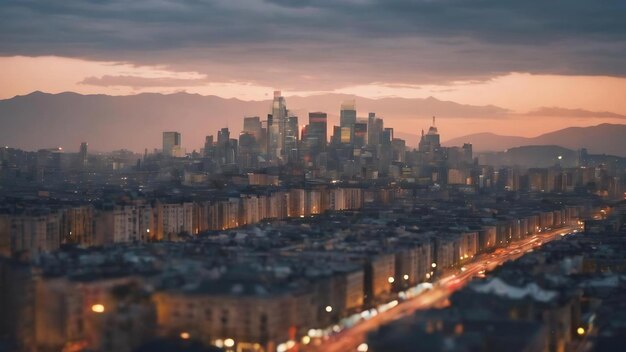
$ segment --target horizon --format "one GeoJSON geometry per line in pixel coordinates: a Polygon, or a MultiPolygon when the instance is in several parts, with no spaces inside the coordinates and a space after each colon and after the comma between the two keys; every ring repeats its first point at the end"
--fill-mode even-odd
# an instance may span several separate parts
{"type": "MultiPolygon", "coordinates": [[[[604,111],[589,111],[581,109],[565,109],[557,107],[540,107],[530,112],[520,113],[493,105],[476,106],[447,100],[441,100],[433,96],[422,98],[388,97],[369,98],[347,93],[318,93],[307,96],[297,95],[285,96],[289,108],[299,115],[302,129],[309,112],[320,111],[326,112],[329,117],[329,136],[332,131],[332,123],[338,123],[338,111],[344,99],[356,98],[357,115],[362,117],[369,112],[374,112],[386,119],[390,127],[395,128],[399,138],[407,139],[407,147],[413,148],[417,146],[420,130],[428,128],[431,113],[441,112],[436,108],[428,107],[431,103],[444,104],[446,108],[453,107],[443,115],[438,116],[439,125],[442,129],[442,140],[447,146],[451,142],[458,142],[463,138],[483,134],[489,134],[499,137],[525,138],[530,139],[569,128],[595,127],[606,124],[617,125],[625,125],[626,116],[604,111]],[[529,118],[543,120],[541,125],[527,124],[527,129],[521,130],[518,125],[515,132],[507,133],[507,129],[489,128],[497,123],[504,126],[528,121],[529,118]],[[426,103],[427,113],[419,117],[410,113],[411,107],[416,107],[426,103]],[[359,109],[359,102],[368,104],[388,103],[382,106],[376,105],[376,111],[359,109]],[[403,123],[408,120],[418,122],[420,126],[409,131],[403,130],[403,123]],[[400,101],[407,102],[408,106],[399,108],[394,104],[400,101]],[[291,99],[299,101],[303,106],[289,104],[291,99]],[[317,99],[321,99],[321,104],[328,109],[317,108],[317,99]],[[546,123],[544,114],[548,115],[551,121],[546,123]],[[476,125],[475,121],[483,121],[483,124],[476,125]],[[387,114],[386,110],[391,110],[396,112],[387,114]],[[459,124],[465,124],[463,128],[458,129],[459,124]]],[[[22,98],[27,99],[42,96],[58,97],[63,96],[128,98],[142,96],[168,97],[187,96],[196,96],[200,98],[215,98],[223,101],[256,104],[257,108],[253,110],[247,106],[247,112],[230,109],[228,118],[222,122],[215,120],[212,125],[217,128],[202,131],[194,129],[195,137],[189,138],[189,134],[183,132],[183,145],[191,150],[201,150],[203,136],[214,134],[219,128],[229,126],[233,133],[240,133],[244,116],[263,116],[271,110],[271,99],[255,100],[246,100],[235,97],[230,98],[186,92],[144,92],[130,95],[88,94],[69,91],[53,93],[39,90],[0,101],[10,103],[22,98]],[[266,104],[267,106],[261,107],[257,104],[266,104]]],[[[146,142],[140,147],[133,147],[122,145],[104,147],[94,144],[94,150],[104,153],[125,149],[141,154],[145,148],[151,150],[160,146],[158,132],[140,136],[146,142]]],[[[15,145],[2,140],[0,133],[0,144],[27,150],[61,147],[66,150],[74,150],[80,141],[89,141],[89,137],[71,134],[74,144],[46,144],[38,139],[37,146],[25,144],[15,145]]],[[[170,124],[167,130],[180,130],[180,125],[170,124]]],[[[180,118],[175,120],[185,126],[191,122],[180,118]]],[[[130,112],[130,117],[136,119],[136,113],[130,112]]],[[[0,121],[3,111],[0,105],[0,121]]],[[[481,152],[502,150],[481,150],[481,152]]],[[[107,136],[114,138],[114,133],[107,136]]]]}

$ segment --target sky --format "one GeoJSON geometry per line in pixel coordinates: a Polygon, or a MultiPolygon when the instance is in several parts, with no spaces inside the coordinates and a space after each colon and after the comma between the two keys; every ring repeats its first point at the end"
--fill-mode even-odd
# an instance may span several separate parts
{"type": "MultiPolygon", "coordinates": [[[[0,100],[38,90],[53,93],[71,91],[87,94],[129,95],[144,92],[186,92],[249,100],[268,99],[274,89],[281,89],[285,95],[311,95],[330,92],[354,94],[371,98],[390,97],[424,98],[431,96],[464,104],[499,106],[520,113],[551,107],[626,114],[626,1],[544,0],[137,0],[132,2],[120,0],[2,0],[0,4],[0,100]]],[[[581,119],[579,115],[571,124],[582,125],[617,121],[613,118],[581,119]]],[[[514,134],[509,122],[489,127],[496,132],[514,134]]],[[[562,126],[564,116],[547,116],[546,126],[562,126]]],[[[542,126],[526,130],[528,135],[542,132],[542,126]]]]}

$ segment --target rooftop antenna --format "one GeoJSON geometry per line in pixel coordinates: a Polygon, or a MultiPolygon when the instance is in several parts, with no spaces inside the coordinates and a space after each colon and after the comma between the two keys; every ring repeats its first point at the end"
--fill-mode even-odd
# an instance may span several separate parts
{"type": "Polygon", "coordinates": [[[433,126],[435,126],[435,116],[432,117],[433,122],[433,126]]]}

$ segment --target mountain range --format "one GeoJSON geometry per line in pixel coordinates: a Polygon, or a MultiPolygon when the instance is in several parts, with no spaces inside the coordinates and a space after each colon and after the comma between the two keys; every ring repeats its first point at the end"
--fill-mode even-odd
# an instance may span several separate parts
{"type": "MultiPolygon", "coordinates": [[[[264,119],[271,105],[270,100],[248,101],[185,93],[164,94],[148,93],[126,96],[86,95],[70,92],[51,94],[37,91],[27,95],[0,100],[0,144],[30,150],[60,146],[70,150],[77,150],[82,141],[88,141],[91,150],[108,151],[123,148],[139,152],[146,148],[159,148],[161,144],[161,132],[170,130],[182,132],[184,148],[198,149],[204,144],[204,137],[223,127],[231,128],[231,136],[236,137],[242,128],[243,116],[259,116],[264,119]]],[[[338,124],[338,111],[342,101],[356,99],[359,112],[376,111],[384,117],[386,126],[408,125],[418,117],[429,122],[429,116],[456,119],[481,119],[485,121],[521,116],[507,109],[491,105],[479,106],[462,104],[432,98],[391,98],[371,99],[344,94],[326,94],[303,97],[288,96],[288,107],[301,117],[301,126],[306,122],[306,113],[313,111],[328,111],[329,125],[338,124]]],[[[556,144],[571,148],[586,146],[593,152],[625,155],[624,139],[624,125],[602,128],[589,135],[586,130],[566,129],[563,136],[557,133],[551,135],[556,139],[547,144],[556,144]]],[[[457,145],[466,142],[474,142],[476,151],[489,150],[500,150],[515,146],[538,143],[550,139],[550,133],[536,138],[511,137],[488,134],[476,134],[450,140],[447,145],[457,145]]],[[[606,112],[598,113],[582,110],[573,110],[554,108],[542,108],[544,112],[552,115],[567,114],[592,117],[608,116],[615,119],[626,118],[622,115],[606,112]]],[[[407,140],[408,145],[415,146],[419,140],[418,126],[410,130],[395,129],[396,136],[407,140]]]]}
{"type": "Polygon", "coordinates": [[[474,152],[501,151],[519,146],[540,145],[556,145],[574,150],[582,148],[586,148],[593,153],[600,153],[621,156],[626,156],[626,124],[599,124],[601,125],[586,127],[571,127],[530,138],[514,136],[504,136],[491,133],[484,133],[472,134],[446,141],[443,145],[450,146],[461,145],[464,143],[472,143],[474,152]]]}

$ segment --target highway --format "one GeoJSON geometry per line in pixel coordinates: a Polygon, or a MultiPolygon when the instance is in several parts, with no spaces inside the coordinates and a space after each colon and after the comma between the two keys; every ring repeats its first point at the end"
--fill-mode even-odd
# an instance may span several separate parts
{"type": "Polygon", "coordinates": [[[451,273],[439,279],[430,290],[427,290],[415,297],[398,303],[395,307],[380,313],[366,320],[364,319],[350,328],[345,329],[328,337],[314,339],[307,345],[297,344],[291,351],[332,352],[343,352],[366,351],[365,341],[367,334],[374,331],[384,324],[411,314],[417,310],[430,308],[445,305],[449,296],[455,291],[461,288],[474,278],[483,276],[485,272],[493,269],[504,262],[517,259],[529,251],[550,241],[559,239],[564,235],[580,228],[573,226],[568,226],[537,234],[512,243],[505,248],[498,249],[493,253],[478,255],[468,262],[455,273],[451,273]]]}

